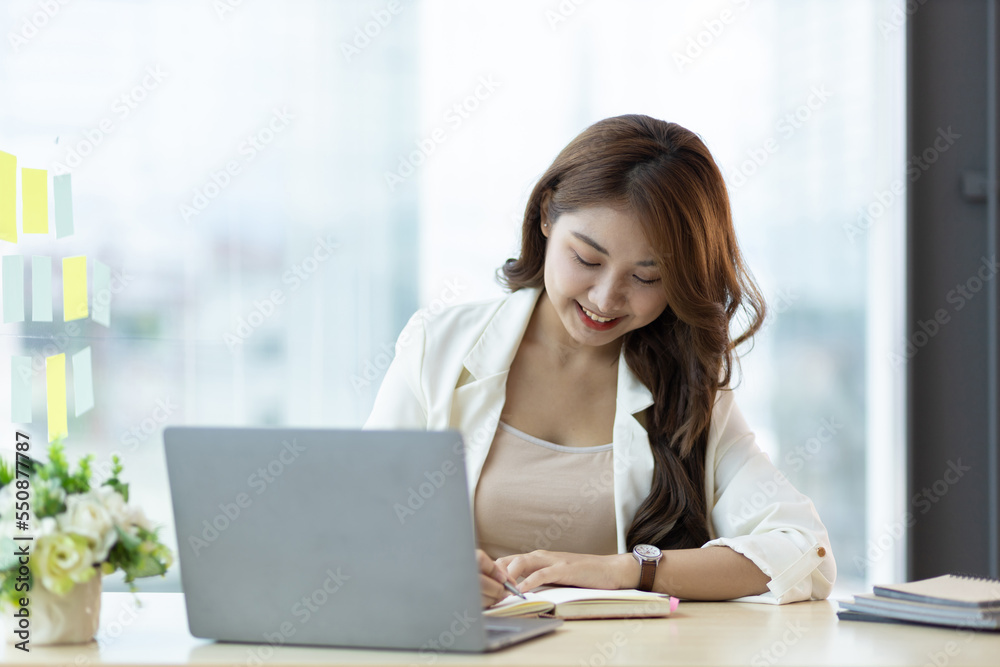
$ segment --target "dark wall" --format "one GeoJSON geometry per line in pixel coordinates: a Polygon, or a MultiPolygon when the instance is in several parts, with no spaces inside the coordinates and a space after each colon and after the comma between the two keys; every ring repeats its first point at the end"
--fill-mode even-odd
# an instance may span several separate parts
{"type": "Polygon", "coordinates": [[[997,370],[995,321],[997,306],[996,184],[987,185],[990,162],[995,166],[997,152],[995,107],[996,83],[996,0],[927,0],[907,17],[908,120],[907,340],[900,342],[907,360],[909,508],[913,515],[908,544],[910,580],[955,572],[997,577],[998,526],[996,435],[997,412],[996,379],[997,370]]]}

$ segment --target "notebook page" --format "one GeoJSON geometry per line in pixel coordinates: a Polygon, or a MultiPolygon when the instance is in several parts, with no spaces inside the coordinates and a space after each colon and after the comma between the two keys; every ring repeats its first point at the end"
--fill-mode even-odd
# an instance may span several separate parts
{"type": "Polygon", "coordinates": [[[989,608],[1000,607],[1000,581],[988,579],[950,575],[944,575],[937,577],[902,584],[878,586],[874,586],[874,593],[879,596],[910,600],[989,608]]]}

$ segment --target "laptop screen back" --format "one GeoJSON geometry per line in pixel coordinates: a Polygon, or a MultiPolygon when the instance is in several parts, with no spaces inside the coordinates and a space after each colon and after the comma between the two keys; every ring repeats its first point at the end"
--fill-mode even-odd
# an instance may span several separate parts
{"type": "Polygon", "coordinates": [[[473,548],[475,542],[461,436],[458,432],[364,431],[202,427],[168,427],[163,433],[178,540],[181,574],[193,636],[233,641],[387,648],[480,651],[484,648],[478,571],[473,548]]]}

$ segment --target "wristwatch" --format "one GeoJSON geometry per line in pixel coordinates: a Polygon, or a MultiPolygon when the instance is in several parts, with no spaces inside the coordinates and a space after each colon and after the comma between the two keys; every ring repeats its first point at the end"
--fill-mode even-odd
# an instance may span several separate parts
{"type": "Polygon", "coordinates": [[[634,547],[632,553],[641,566],[639,583],[637,589],[643,591],[652,591],[656,571],[658,563],[662,557],[662,553],[660,549],[654,546],[646,544],[641,544],[634,547]]]}

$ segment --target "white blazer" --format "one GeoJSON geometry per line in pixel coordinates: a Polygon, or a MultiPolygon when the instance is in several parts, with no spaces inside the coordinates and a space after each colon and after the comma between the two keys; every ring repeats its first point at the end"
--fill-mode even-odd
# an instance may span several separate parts
{"type": "MultiPolygon", "coordinates": [[[[474,502],[475,490],[505,403],[507,376],[541,289],[523,289],[500,299],[454,306],[435,312],[424,309],[413,316],[397,340],[395,357],[386,373],[365,428],[382,429],[460,430],[465,441],[470,500],[474,502]]],[[[711,541],[702,546],[725,545],[747,557],[771,578],[768,593],[740,600],[779,603],[828,597],[837,572],[826,530],[808,497],[798,492],[758,447],[729,390],[718,391],[709,431],[705,470],[705,489],[711,541]]],[[[654,403],[651,393],[630,369],[623,356],[619,360],[613,439],[614,494],[618,552],[626,551],[626,532],[637,510],[650,491],[654,464],[646,430],[634,416],[654,403]]]]}

